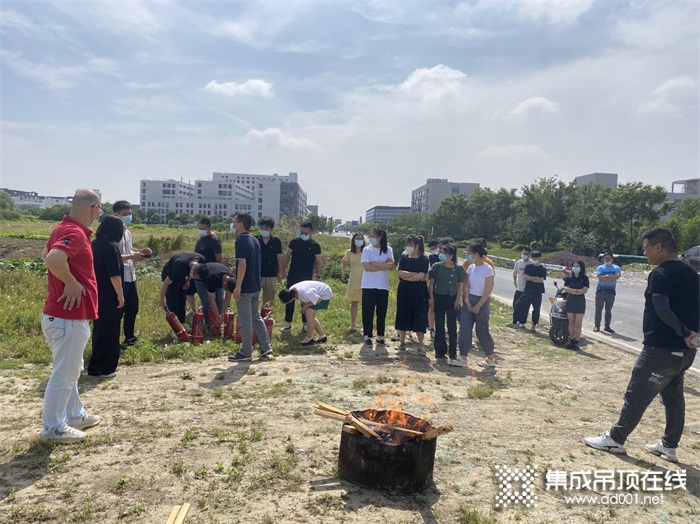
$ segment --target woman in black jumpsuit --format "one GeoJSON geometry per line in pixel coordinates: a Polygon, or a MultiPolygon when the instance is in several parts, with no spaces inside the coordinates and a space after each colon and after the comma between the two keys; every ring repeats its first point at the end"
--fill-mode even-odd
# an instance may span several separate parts
{"type": "Polygon", "coordinates": [[[120,355],[120,324],[124,299],[122,284],[123,278],[123,264],[118,244],[123,235],[123,221],[118,217],[110,215],[105,216],[96,233],[96,238],[92,243],[93,261],[98,289],[98,318],[93,322],[92,345],[92,354],[88,367],[88,374],[92,376],[113,376],[116,371],[120,355]]]}

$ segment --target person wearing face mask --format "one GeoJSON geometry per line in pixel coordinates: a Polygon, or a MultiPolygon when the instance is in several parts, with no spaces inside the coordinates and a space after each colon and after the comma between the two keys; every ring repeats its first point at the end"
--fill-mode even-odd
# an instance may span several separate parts
{"type": "MultiPolygon", "coordinates": [[[[179,320],[184,324],[186,315],[185,306],[188,300],[188,296],[193,296],[195,290],[195,286],[192,282],[193,278],[193,269],[196,264],[205,262],[205,258],[202,254],[191,252],[182,252],[176,254],[166,262],[161,273],[162,282],[159,303],[161,308],[168,309],[176,314],[179,320]]],[[[190,327],[185,324],[187,330],[190,327]]]]}
{"type": "Polygon", "coordinates": [[[569,323],[569,331],[571,339],[565,347],[568,349],[579,350],[579,342],[582,330],[582,324],[586,308],[585,295],[589,287],[589,280],[585,272],[585,263],[581,260],[573,263],[571,271],[571,275],[564,278],[564,291],[568,294],[566,306],[569,323]]]}
{"type": "Polygon", "coordinates": [[[369,231],[368,240],[370,244],[363,249],[361,260],[364,270],[362,277],[362,316],[364,340],[365,345],[372,346],[374,316],[376,307],[377,333],[376,344],[386,346],[384,338],[386,316],[388,308],[389,286],[389,272],[394,266],[394,260],[392,248],[388,244],[385,230],[373,228],[369,231]]]}
{"type": "Polygon", "coordinates": [[[598,281],[595,302],[594,332],[600,331],[600,327],[603,308],[605,308],[605,324],[604,331],[614,334],[614,330],[610,327],[611,319],[611,311],[615,300],[616,292],[616,283],[622,274],[619,266],[613,264],[613,254],[610,252],[605,252],[603,258],[603,264],[599,265],[596,270],[596,274],[598,281]]]}
{"type": "Polygon", "coordinates": [[[277,284],[282,281],[282,244],[280,239],[272,234],[275,226],[275,222],[272,218],[264,217],[259,220],[260,233],[256,237],[260,244],[262,258],[261,263],[262,291],[262,303],[264,304],[268,302],[273,303],[275,299],[277,284]]]}
{"type": "Polygon", "coordinates": [[[362,251],[367,244],[362,233],[355,233],[352,237],[349,249],[345,251],[341,266],[341,280],[347,283],[346,299],[351,302],[351,320],[350,331],[355,331],[359,302],[362,297],[362,276],[364,269],[361,261],[362,251]],[[350,276],[349,281],[346,277],[346,267],[350,265],[350,276]]]}
{"type": "Polygon", "coordinates": [[[425,355],[424,336],[428,318],[428,291],[426,283],[429,269],[429,261],[424,252],[424,245],[422,236],[410,234],[405,240],[405,254],[401,256],[398,266],[398,276],[399,280],[397,292],[397,304],[395,326],[399,334],[399,342],[397,349],[405,349],[406,331],[412,331],[416,333],[419,346],[417,350],[419,355],[425,355]]]}
{"type": "MultiPolygon", "coordinates": [[[[465,260],[463,263],[463,267],[466,271],[473,262],[471,260],[472,257],[469,256],[467,251],[465,251],[465,260]]],[[[481,245],[484,249],[488,249],[487,243],[484,238],[478,238],[474,240],[474,243],[481,245]]],[[[492,260],[486,255],[483,260],[487,264],[491,267],[495,274],[495,266],[492,260]]]]}
{"type": "Polygon", "coordinates": [[[547,274],[547,270],[541,263],[541,252],[535,251],[531,253],[531,259],[532,263],[525,266],[523,272],[523,279],[525,283],[523,292],[514,306],[513,322],[508,326],[524,328],[530,306],[532,306],[532,320],[531,331],[536,331],[538,322],[539,324],[542,295],[545,291],[544,284],[547,274]]]}
{"type": "MultiPolygon", "coordinates": [[[[300,236],[290,241],[290,242],[283,258],[282,264],[283,278],[287,278],[286,289],[297,283],[308,280],[314,280],[314,266],[315,268],[315,278],[320,281],[321,277],[323,264],[320,244],[313,239],[313,224],[307,221],[300,225],[300,236]],[[289,272],[286,271],[289,263],[289,272]]],[[[282,333],[291,331],[291,323],[293,319],[296,301],[291,301],[286,305],[285,316],[285,324],[281,329],[282,333]]],[[[305,315],[302,311],[302,332],[306,333],[308,329],[305,315]]]]}
{"type": "Polygon", "coordinates": [[[446,359],[448,351],[448,342],[445,336],[445,319],[447,319],[449,342],[449,364],[459,366],[464,365],[458,361],[456,352],[457,344],[457,321],[460,309],[460,302],[467,277],[466,271],[457,262],[456,247],[447,245],[442,248],[445,259],[431,266],[429,275],[430,281],[429,291],[431,304],[434,308],[436,333],[434,346],[436,359],[446,359]]]}
{"type": "Polygon", "coordinates": [[[41,438],[55,442],[68,443],[82,440],[86,435],[82,430],[98,424],[101,418],[86,411],[80,398],[77,384],[83,365],[83,352],[90,335],[90,322],[98,317],[98,292],[90,240],[92,232],[89,228],[96,223],[102,212],[99,195],[88,189],[80,189],[74,195],[69,212],[53,230],[42,253],[42,258],[47,269],[47,297],[43,307],[41,323],[44,336],[52,354],[52,369],[44,394],[41,438]]]}
{"type": "MultiPolygon", "coordinates": [[[[196,243],[194,251],[204,256],[206,263],[217,263],[221,264],[223,259],[222,252],[222,242],[215,233],[213,233],[211,221],[208,217],[202,217],[198,223],[198,230],[199,238],[196,243]]],[[[199,280],[194,280],[195,288],[201,302],[206,326],[210,328],[209,312],[210,306],[207,289],[206,282],[199,280]]]]}
{"type": "MultiPolygon", "coordinates": [[[[440,252],[442,248],[442,245],[439,240],[434,239],[429,241],[428,246],[428,256],[430,267],[439,262],[440,262],[440,252]]],[[[432,302],[430,302],[428,313],[428,322],[431,339],[434,340],[436,335],[435,328],[435,319],[434,306],[432,302]]]]}
{"type": "Polygon", "coordinates": [[[124,266],[123,292],[124,296],[123,317],[124,347],[133,345],[138,341],[135,332],[135,323],[139,307],[139,300],[137,290],[135,269],[134,262],[139,262],[152,255],[152,251],[148,246],[137,251],[133,251],[132,236],[127,226],[132,223],[132,206],[127,200],[118,200],[113,205],[113,213],[123,221],[123,236],[118,245],[124,266]]]}
{"type": "MultiPolygon", "coordinates": [[[[524,247],[521,253],[521,260],[517,260],[514,264],[513,275],[513,279],[515,290],[512,305],[515,313],[515,306],[524,291],[526,282],[524,278],[525,273],[524,272],[526,266],[532,264],[532,260],[530,259],[531,251],[530,247],[524,247]]],[[[522,319],[513,317],[513,322],[508,326],[513,327],[519,327],[519,324],[524,325],[527,319],[527,311],[522,319]]]]}

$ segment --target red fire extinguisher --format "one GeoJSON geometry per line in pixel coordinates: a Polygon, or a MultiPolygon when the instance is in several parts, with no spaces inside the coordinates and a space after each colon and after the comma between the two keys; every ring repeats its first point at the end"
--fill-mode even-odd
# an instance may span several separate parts
{"type": "Polygon", "coordinates": [[[204,314],[199,310],[193,314],[192,339],[193,344],[200,344],[203,342],[204,320],[204,314]]]}
{"type": "Polygon", "coordinates": [[[222,331],[224,340],[232,340],[234,336],[235,322],[235,313],[229,311],[224,314],[223,323],[223,329],[222,331]]]}
{"type": "Polygon", "coordinates": [[[267,318],[271,313],[272,309],[269,301],[265,303],[261,309],[261,316],[263,320],[267,318]]]}
{"type": "Polygon", "coordinates": [[[166,309],[166,320],[180,341],[186,342],[189,340],[189,336],[185,329],[183,325],[179,320],[175,313],[166,309]]]}
{"type": "Polygon", "coordinates": [[[219,336],[221,333],[221,329],[214,324],[216,324],[216,320],[212,309],[210,308],[208,311],[209,320],[210,324],[210,330],[212,335],[215,336],[219,336]]]}

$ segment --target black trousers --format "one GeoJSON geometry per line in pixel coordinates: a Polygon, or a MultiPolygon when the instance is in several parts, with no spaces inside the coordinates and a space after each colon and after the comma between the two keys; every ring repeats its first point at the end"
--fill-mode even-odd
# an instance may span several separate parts
{"type": "MultiPolygon", "coordinates": [[[[299,276],[287,276],[287,281],[286,285],[288,290],[292,285],[307,280],[313,280],[313,273],[305,277],[299,276]]],[[[295,308],[296,300],[295,300],[285,305],[285,322],[290,323],[294,320],[293,319],[295,308]]],[[[301,314],[302,322],[306,325],[306,314],[301,314]]]]}
{"type": "Polygon", "coordinates": [[[122,309],[117,308],[116,297],[114,303],[109,305],[102,303],[99,304],[98,313],[99,317],[93,322],[92,343],[92,355],[88,365],[88,375],[106,375],[116,371],[119,360],[121,347],[120,342],[120,329],[122,309]]]}
{"type": "Polygon", "coordinates": [[[389,291],[378,289],[362,289],[362,312],[363,332],[365,336],[373,337],[373,322],[376,308],[377,330],[377,335],[382,338],[385,333],[385,324],[388,305],[389,291]]]}
{"type": "Polygon", "coordinates": [[[195,284],[191,282],[189,290],[184,290],[182,282],[173,282],[166,290],[165,298],[168,309],[176,314],[180,322],[184,323],[186,315],[186,307],[187,301],[186,297],[188,294],[193,295],[195,292],[195,284]]]}
{"type": "Polygon", "coordinates": [[[124,298],[125,302],[123,308],[123,323],[124,339],[131,339],[135,337],[135,322],[139,307],[139,300],[137,292],[136,282],[128,282],[124,281],[123,286],[124,298]]]}
{"type": "Polygon", "coordinates": [[[528,311],[531,305],[532,307],[532,320],[533,324],[538,324],[540,317],[540,311],[542,299],[542,293],[530,293],[524,292],[520,297],[515,305],[513,316],[513,321],[522,323],[523,324],[527,321],[528,311]]]}
{"type": "Polygon", "coordinates": [[[445,336],[445,319],[447,319],[447,329],[449,340],[449,355],[451,359],[457,359],[457,321],[461,310],[453,308],[457,296],[442,295],[434,292],[435,334],[435,340],[434,345],[436,358],[444,358],[448,350],[448,343],[445,336]]]}

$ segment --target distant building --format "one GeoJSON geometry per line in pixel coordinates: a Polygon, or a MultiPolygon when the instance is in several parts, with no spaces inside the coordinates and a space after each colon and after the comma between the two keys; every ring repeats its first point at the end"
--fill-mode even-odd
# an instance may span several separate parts
{"type": "Polygon", "coordinates": [[[307,205],[308,211],[310,215],[312,213],[318,215],[319,213],[319,209],[318,205],[307,205]]]}
{"type": "Polygon", "coordinates": [[[434,213],[443,199],[461,194],[468,196],[477,188],[480,187],[480,183],[472,183],[450,182],[446,179],[427,179],[426,184],[412,191],[411,212],[417,213],[430,214],[434,213]]]}
{"type": "MultiPolygon", "coordinates": [[[[49,208],[58,205],[70,205],[73,199],[73,195],[69,196],[43,196],[34,191],[23,191],[4,188],[0,188],[8,193],[13,199],[16,206],[30,206],[42,209],[49,208]]],[[[101,197],[101,192],[97,188],[92,190],[101,197]]]]}
{"type": "Polygon", "coordinates": [[[602,185],[611,189],[616,189],[618,180],[618,175],[613,173],[592,173],[585,175],[579,176],[574,179],[577,186],[581,186],[589,183],[602,185]]]}
{"type": "Polygon", "coordinates": [[[185,211],[193,216],[199,214],[210,216],[218,215],[228,217],[239,211],[250,213],[255,221],[265,215],[277,219],[285,215],[297,217],[306,216],[306,194],[299,185],[297,173],[290,173],[286,176],[274,175],[261,175],[214,172],[211,180],[195,180],[194,184],[180,180],[140,180],[140,207],[147,212],[153,208],[164,218],[168,211],[174,211],[178,217],[185,211]]]}
{"type": "Polygon", "coordinates": [[[678,204],[687,199],[700,198],[700,178],[696,178],[694,179],[680,180],[672,182],[671,192],[667,193],[667,197],[666,200],[676,204],[678,204]]]}
{"type": "Polygon", "coordinates": [[[411,207],[403,206],[376,206],[366,211],[365,222],[370,223],[387,223],[399,216],[410,213],[412,212],[411,207]]]}

